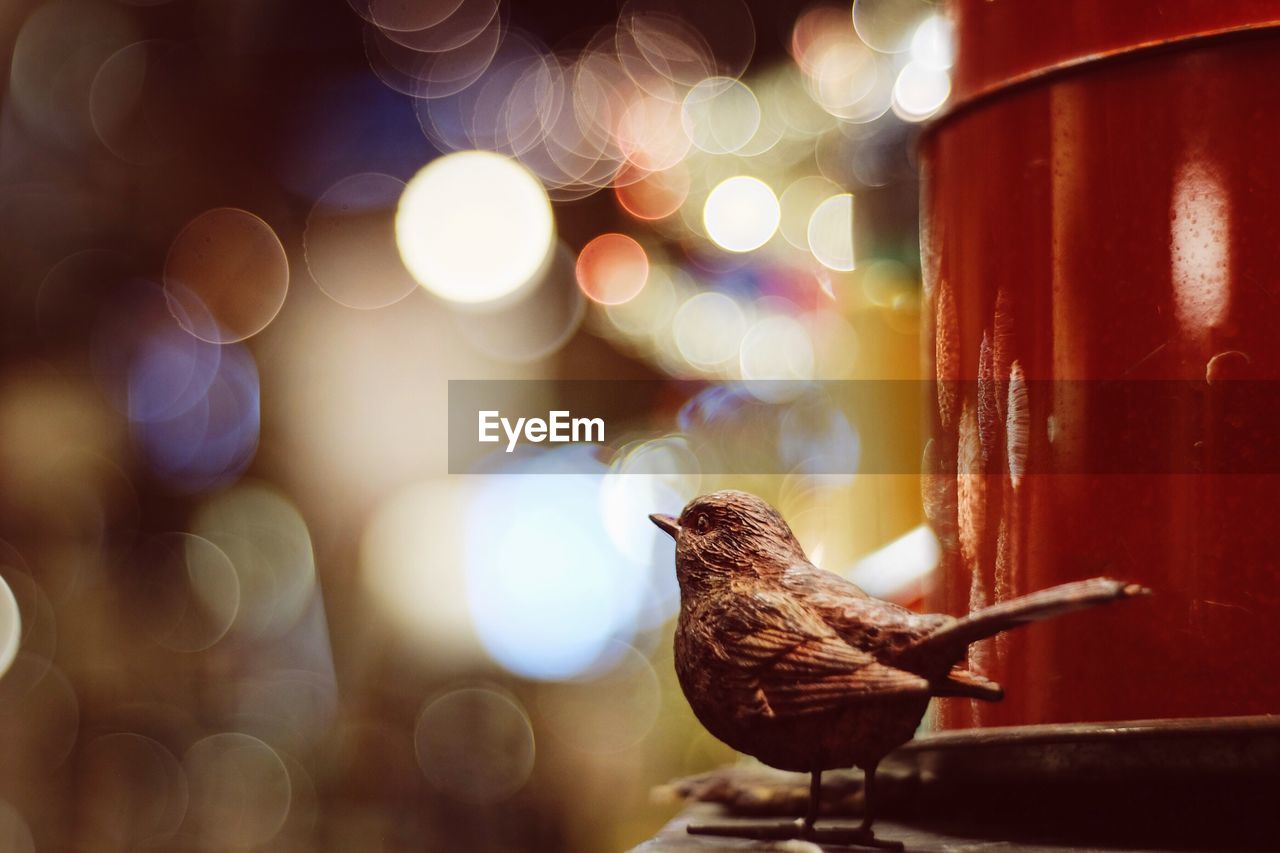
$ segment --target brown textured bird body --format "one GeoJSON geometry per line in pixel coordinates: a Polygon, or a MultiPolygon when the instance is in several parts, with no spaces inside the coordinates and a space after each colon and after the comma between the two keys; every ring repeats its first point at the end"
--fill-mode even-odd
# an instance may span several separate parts
{"type": "Polygon", "coordinates": [[[822,624],[783,595],[759,590],[708,599],[682,608],[675,638],[676,671],[685,696],[699,721],[718,739],[779,769],[807,772],[853,766],[866,767],[911,738],[930,700],[927,683],[913,679],[899,688],[889,688],[882,676],[866,672],[868,665],[836,644],[847,643],[837,634],[817,627],[822,624]],[[811,638],[798,644],[778,661],[776,642],[790,644],[795,636],[755,629],[755,625],[780,618],[804,626],[811,638]]]}
{"type": "MultiPolygon", "coordinates": [[[[1146,589],[1101,577],[1072,583],[996,605],[963,618],[915,612],[869,596],[849,581],[812,565],[782,517],[764,501],[745,492],[721,491],[691,501],[678,519],[654,515],[651,519],[676,539],[676,569],[681,591],[681,608],[675,636],[675,664],[680,684],[696,716],[711,733],[735,749],[782,769],[813,773],[816,798],[822,770],[854,765],[868,772],[868,792],[879,760],[912,737],[932,696],[958,696],[995,701],[1003,697],[1001,687],[960,665],[970,643],[1020,624],[1145,593],[1146,589]]],[[[814,802],[806,824],[811,831],[817,808],[814,802]]],[[[863,828],[870,839],[870,810],[863,828]]]]}

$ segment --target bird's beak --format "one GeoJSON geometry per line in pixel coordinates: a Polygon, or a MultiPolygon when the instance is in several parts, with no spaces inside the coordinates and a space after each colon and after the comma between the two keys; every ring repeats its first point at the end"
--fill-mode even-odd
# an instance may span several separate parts
{"type": "Polygon", "coordinates": [[[651,514],[649,517],[654,524],[675,539],[680,531],[680,526],[676,518],[668,515],[658,514],[651,514]]]}

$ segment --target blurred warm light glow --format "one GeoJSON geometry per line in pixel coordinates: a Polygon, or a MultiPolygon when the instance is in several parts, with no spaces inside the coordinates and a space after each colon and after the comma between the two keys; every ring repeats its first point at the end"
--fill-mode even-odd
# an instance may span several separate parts
{"type": "Polygon", "coordinates": [[[122,47],[103,63],[95,75],[89,94],[89,111],[95,133],[104,146],[123,161],[138,165],[150,165],[171,161],[179,155],[184,137],[195,117],[196,108],[189,98],[193,65],[190,58],[177,43],[163,40],[143,40],[122,47]]]}
{"type": "MultiPolygon", "coordinates": [[[[814,356],[811,341],[805,328],[795,319],[785,314],[777,314],[763,318],[750,327],[742,341],[740,352],[740,370],[742,378],[748,380],[808,380],[814,377],[814,356]]],[[[786,386],[772,386],[765,384],[749,388],[753,393],[771,395],[776,393],[787,394],[786,386]]],[[[776,401],[778,397],[770,396],[767,398],[776,401]]]]}
{"type": "Polygon", "coordinates": [[[755,52],[756,36],[753,18],[745,0],[707,0],[694,4],[676,0],[626,0],[619,15],[617,43],[629,75],[649,86],[654,78],[663,83],[688,88],[710,76],[741,77],[755,52]]]}
{"type": "Polygon", "coordinates": [[[289,284],[289,262],[283,246],[273,229],[264,220],[248,211],[227,207],[209,210],[192,220],[174,239],[164,263],[164,288],[175,318],[189,333],[202,340],[219,344],[241,341],[260,332],[275,318],[283,305],[289,284]]]}
{"type": "Polygon", "coordinates": [[[232,628],[250,637],[279,637],[294,626],[311,603],[315,585],[315,569],[309,531],[300,513],[286,498],[268,486],[250,483],[219,493],[205,502],[194,519],[192,532],[216,546],[230,559],[238,581],[241,601],[232,628]]]}
{"type": "Polygon", "coordinates": [[[209,736],[194,743],[184,754],[182,762],[190,788],[190,819],[209,843],[231,848],[260,845],[273,839],[284,826],[292,804],[293,789],[286,765],[276,750],[260,739],[240,732],[226,732],[209,736]]]}
{"type": "Polygon", "coordinates": [[[435,27],[440,25],[458,11],[466,0],[424,0],[410,4],[389,0],[348,0],[349,6],[367,21],[389,31],[410,33],[435,27]]]}
{"type": "Polygon", "coordinates": [[[829,197],[816,206],[808,222],[807,237],[809,247],[815,258],[827,268],[838,271],[852,271],[855,267],[853,240],[853,210],[854,200],[851,194],[844,193],[829,197]]]}
{"type": "Polygon", "coordinates": [[[584,318],[587,300],[575,280],[573,253],[560,242],[555,248],[546,268],[536,281],[515,297],[486,307],[482,310],[455,311],[451,320],[463,339],[476,351],[492,358],[512,364],[526,364],[550,356],[568,342],[584,318]]]}
{"type": "Polygon", "coordinates": [[[72,684],[62,668],[46,657],[32,652],[20,651],[0,684],[0,749],[7,758],[6,765],[16,768],[26,768],[28,781],[40,767],[57,766],[67,759],[75,747],[82,717],[81,705],[72,684]]]}
{"type": "Polygon", "coordinates": [[[859,560],[849,572],[848,577],[872,596],[901,601],[911,601],[919,598],[923,593],[929,577],[937,565],[941,554],[939,542],[928,525],[920,525],[859,560]]]}
{"type": "Polygon", "coordinates": [[[554,247],[555,230],[550,204],[541,183],[514,160],[492,152],[464,151],[433,160],[408,183],[401,197],[395,222],[397,244],[405,264],[416,280],[432,293],[451,302],[467,304],[491,303],[513,295],[539,278],[554,247]]]}
{"type": "Polygon", "coordinates": [[[903,263],[890,259],[877,259],[862,269],[861,276],[861,288],[864,295],[870,303],[883,307],[892,307],[899,298],[905,295],[915,294],[919,288],[915,275],[903,263]]]}
{"type": "Polygon", "coordinates": [[[934,5],[926,0],[855,0],[853,7],[853,24],[858,36],[870,47],[883,53],[900,53],[910,48],[912,38],[919,23],[933,12],[934,5]]]}
{"type": "MultiPolygon", "coordinates": [[[[48,142],[74,148],[95,139],[90,112],[92,86],[98,71],[115,52],[141,39],[138,25],[126,10],[113,5],[80,3],[73,0],[57,0],[35,6],[22,24],[13,43],[7,88],[8,100],[22,118],[48,142]]],[[[16,21],[6,13],[5,24],[12,26],[16,21]]]]}
{"type": "Polygon", "coordinates": [[[240,604],[240,584],[234,565],[223,550],[209,540],[186,533],[167,533],[151,537],[136,550],[130,561],[138,575],[147,578],[138,591],[139,602],[149,602],[146,630],[159,646],[181,652],[197,652],[211,647],[225,636],[234,622],[240,604]]]}
{"type": "Polygon", "coordinates": [[[502,41],[505,29],[504,16],[499,15],[497,0],[470,0],[438,25],[410,31],[405,31],[371,22],[364,30],[366,55],[371,68],[386,85],[408,96],[420,98],[442,98],[458,93],[475,83],[491,65],[502,41]]]}
{"type": "Polygon", "coordinates": [[[668,331],[681,297],[672,276],[683,278],[682,274],[663,264],[652,264],[646,285],[635,298],[626,303],[604,307],[605,317],[610,326],[619,333],[623,340],[639,344],[653,344],[664,331],[668,331]]]}
{"type": "Polygon", "coordinates": [[[807,175],[797,179],[787,186],[779,198],[780,210],[780,219],[779,230],[786,241],[795,248],[809,251],[808,227],[814,212],[821,202],[841,192],[839,185],[820,175],[807,175]]]}
{"type": "Polygon", "coordinates": [[[633,238],[617,233],[607,233],[592,239],[579,253],[576,266],[577,281],[584,294],[594,302],[606,305],[617,305],[633,299],[645,285],[649,271],[649,261],[644,249],[633,238]]]}
{"type": "Polygon", "coordinates": [[[0,800],[0,838],[6,842],[6,849],[12,853],[36,853],[36,847],[28,825],[21,815],[11,804],[4,800],[0,800]]]}
{"type": "Polygon", "coordinates": [[[638,177],[629,174],[626,168],[619,173],[619,179],[627,176],[627,180],[615,183],[615,193],[619,203],[628,213],[640,220],[661,220],[676,212],[689,194],[691,180],[688,168],[683,164],[678,164],[669,169],[644,174],[638,177]]]}
{"type": "Polygon", "coordinates": [[[453,689],[429,701],[419,715],[414,731],[414,746],[419,766],[430,784],[451,799],[470,804],[490,804],[506,800],[524,786],[532,773],[535,759],[535,738],[528,714],[516,697],[495,688],[478,686],[453,689]]]}
{"type": "Polygon", "coordinates": [[[876,85],[882,73],[880,61],[875,54],[860,44],[845,42],[831,45],[816,59],[810,79],[811,93],[815,101],[834,116],[858,121],[863,114],[859,107],[876,92],[876,85]]]}
{"type": "Polygon", "coordinates": [[[415,289],[416,283],[404,267],[396,247],[395,232],[395,212],[405,184],[392,176],[375,173],[363,173],[344,178],[328,189],[310,210],[303,236],[303,245],[308,269],[319,288],[336,302],[355,309],[374,309],[388,306],[406,297],[415,289]]]}
{"type": "Polygon", "coordinates": [[[558,684],[543,685],[539,688],[537,711],[554,736],[577,749],[591,754],[610,755],[635,747],[648,736],[656,724],[662,705],[662,689],[653,666],[645,656],[632,647],[623,647],[614,666],[605,674],[558,684]]]}
{"type": "Polygon", "coordinates": [[[686,94],[682,108],[682,120],[684,131],[695,146],[702,151],[713,154],[729,154],[742,149],[753,137],[759,128],[761,119],[760,106],[753,91],[740,81],[723,77],[712,77],[701,81],[686,94]]]}
{"type": "Polygon", "coordinates": [[[464,545],[456,534],[464,525],[467,506],[475,491],[467,485],[442,478],[411,485],[389,496],[376,510],[364,530],[360,551],[360,566],[363,583],[376,604],[397,630],[421,649],[430,651],[434,664],[441,669],[465,668],[481,655],[468,609],[463,604],[467,596],[464,545]]]}
{"type": "Polygon", "coordinates": [[[703,292],[690,297],[677,311],[673,324],[673,331],[678,352],[693,366],[705,370],[714,370],[736,361],[743,336],[746,330],[746,320],[740,306],[730,296],[717,292],[703,292]]]}
{"type": "Polygon", "coordinates": [[[910,50],[911,59],[928,68],[943,70],[949,69],[954,61],[954,36],[951,24],[946,15],[934,14],[923,20],[917,28],[912,38],[910,50]]]}
{"type": "Polygon", "coordinates": [[[8,670],[17,654],[22,638],[21,616],[16,598],[3,576],[0,576],[0,678],[8,670]]]}
{"type": "MultiPolygon", "coordinates": [[[[92,798],[81,820],[93,837],[124,846],[143,845],[171,837],[178,831],[188,811],[189,799],[188,781],[182,766],[172,752],[153,738],[130,732],[114,732],[96,737],[81,748],[86,775],[92,784],[111,791],[111,795],[92,798]]],[[[4,827],[0,825],[0,839],[5,838],[4,827]]]]}
{"type": "Polygon", "coordinates": [[[732,252],[748,252],[763,246],[773,235],[779,226],[780,212],[779,201],[767,184],[757,178],[746,176],[735,176],[717,185],[708,196],[703,211],[703,223],[709,237],[719,246],[732,252]]]}
{"type": "Polygon", "coordinates": [[[942,107],[950,93],[950,75],[944,70],[927,66],[913,59],[899,73],[893,88],[893,105],[896,115],[907,121],[920,121],[934,114],[942,107]]]}
{"type": "Polygon", "coordinates": [[[617,131],[620,148],[631,166],[646,171],[659,171],[673,168],[683,161],[693,143],[682,125],[683,113],[681,104],[670,99],[673,91],[666,97],[643,93],[635,97],[620,118],[617,131]]]}

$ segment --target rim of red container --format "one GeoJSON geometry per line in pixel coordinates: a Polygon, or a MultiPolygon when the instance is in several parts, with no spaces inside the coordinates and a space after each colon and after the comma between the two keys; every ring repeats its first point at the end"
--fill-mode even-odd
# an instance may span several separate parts
{"type": "Polygon", "coordinates": [[[1172,12],[1154,21],[1144,20],[1123,2],[1099,6],[1097,0],[1080,0],[1063,4],[1034,0],[1001,4],[990,0],[955,0],[948,9],[955,33],[957,58],[952,74],[952,93],[944,109],[927,123],[927,129],[945,123],[947,119],[1009,90],[1025,86],[1083,67],[1202,42],[1280,29],[1280,11],[1273,0],[1213,0],[1209,3],[1185,0],[1172,12]],[[1090,27],[1060,27],[1053,38],[1039,38],[1036,34],[1051,26],[1053,15],[1080,15],[1090,20],[1090,27]],[[1265,1],[1267,15],[1257,14],[1265,1]]]}

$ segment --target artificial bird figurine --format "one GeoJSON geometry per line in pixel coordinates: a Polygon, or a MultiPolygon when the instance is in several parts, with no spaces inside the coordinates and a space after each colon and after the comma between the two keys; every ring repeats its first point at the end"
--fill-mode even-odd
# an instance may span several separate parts
{"type": "Polygon", "coordinates": [[[759,497],[740,491],[719,491],[692,500],[678,518],[654,514],[650,520],[674,538],[681,605],[675,637],[675,665],[681,687],[699,721],[721,741],[776,768],[812,774],[808,812],[802,822],[746,831],[735,825],[691,827],[689,832],[762,838],[790,838],[901,849],[901,845],[874,837],[874,784],[877,765],[891,751],[912,738],[932,696],[998,701],[1004,694],[999,685],[962,667],[969,644],[1025,623],[1151,592],[1140,586],[1104,578],[1068,583],[988,607],[964,617],[918,613],[872,597],[844,578],[814,566],[779,513],[759,497]],[[823,770],[859,766],[865,772],[865,817],[857,829],[817,827],[823,770]]]}

